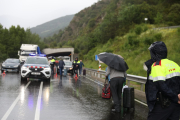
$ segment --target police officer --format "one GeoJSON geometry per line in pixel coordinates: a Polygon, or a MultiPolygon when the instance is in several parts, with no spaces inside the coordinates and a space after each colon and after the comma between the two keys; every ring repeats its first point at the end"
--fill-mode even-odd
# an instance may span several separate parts
{"type": "Polygon", "coordinates": [[[52,74],[54,74],[54,70],[55,60],[53,56],[50,63],[51,66],[52,74]]]}
{"type": "Polygon", "coordinates": [[[75,73],[78,77],[78,72],[80,61],[78,61],[78,57],[76,57],[73,63],[74,74],[75,73]]]}
{"type": "Polygon", "coordinates": [[[145,62],[145,64],[147,68],[147,81],[145,86],[145,90],[148,107],[149,107],[148,120],[179,120],[180,112],[180,107],[178,103],[179,102],[178,95],[180,92],[180,69],[179,65],[172,61],[168,59],[167,58],[167,50],[166,45],[162,42],[153,42],[149,48],[151,56],[151,59],[145,62]]]}

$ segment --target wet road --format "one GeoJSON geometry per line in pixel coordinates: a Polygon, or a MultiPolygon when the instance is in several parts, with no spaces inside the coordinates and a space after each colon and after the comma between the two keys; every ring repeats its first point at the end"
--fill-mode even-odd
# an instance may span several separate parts
{"type": "Polygon", "coordinates": [[[93,80],[89,77],[80,77],[76,80],[70,76],[60,78],[59,76],[55,76],[52,78],[50,83],[45,82],[36,80],[31,80],[22,83],[20,80],[20,74],[12,73],[6,73],[6,75],[0,75],[0,118],[3,120],[7,119],[8,120],[146,120],[148,109],[147,111],[147,107],[138,103],[135,103],[135,112],[132,108],[129,112],[128,110],[122,108],[121,113],[117,114],[118,113],[112,113],[111,110],[113,107],[112,100],[101,99],[101,95],[102,83],[97,83],[99,82],[93,80]]]}

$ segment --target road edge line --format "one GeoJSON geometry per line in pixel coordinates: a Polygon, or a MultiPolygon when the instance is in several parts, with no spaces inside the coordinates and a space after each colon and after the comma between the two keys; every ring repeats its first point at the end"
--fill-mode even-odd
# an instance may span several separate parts
{"type": "MultiPolygon", "coordinates": [[[[20,98],[21,93],[19,93],[18,97],[17,97],[13,103],[12,103],[10,107],[2,118],[1,120],[6,120],[15,106],[19,100],[20,98]]],[[[30,80],[25,87],[24,89],[24,93],[27,87],[28,87],[31,82],[30,80]]]]}
{"type": "Polygon", "coordinates": [[[34,120],[39,120],[40,118],[40,110],[41,100],[42,92],[43,82],[41,82],[40,88],[39,92],[38,99],[36,107],[35,117],[34,120]]]}

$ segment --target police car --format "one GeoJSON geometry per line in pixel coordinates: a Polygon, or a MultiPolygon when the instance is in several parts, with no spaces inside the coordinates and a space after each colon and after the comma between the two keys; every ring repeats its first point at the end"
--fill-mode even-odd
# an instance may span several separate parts
{"type": "Polygon", "coordinates": [[[44,80],[50,82],[51,74],[51,69],[48,62],[47,58],[42,56],[36,55],[34,56],[29,56],[26,60],[24,64],[21,68],[21,81],[24,81],[28,79],[26,78],[34,78],[44,80]]]}

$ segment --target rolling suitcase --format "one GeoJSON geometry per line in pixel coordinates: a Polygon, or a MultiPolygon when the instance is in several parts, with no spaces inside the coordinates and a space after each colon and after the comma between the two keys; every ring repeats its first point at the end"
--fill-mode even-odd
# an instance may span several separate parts
{"type": "Polygon", "coordinates": [[[64,69],[64,74],[62,75],[66,76],[67,74],[67,69],[64,69]]]}
{"type": "Polygon", "coordinates": [[[102,98],[106,99],[110,99],[111,97],[110,83],[108,83],[110,82],[106,83],[107,80],[105,78],[104,88],[103,86],[102,93],[102,98]]]}
{"type": "Polygon", "coordinates": [[[124,88],[123,97],[123,107],[126,108],[134,108],[134,88],[129,88],[131,87],[127,88],[124,88]]]}
{"type": "Polygon", "coordinates": [[[87,76],[86,75],[86,69],[83,69],[83,75],[87,76]]]}

